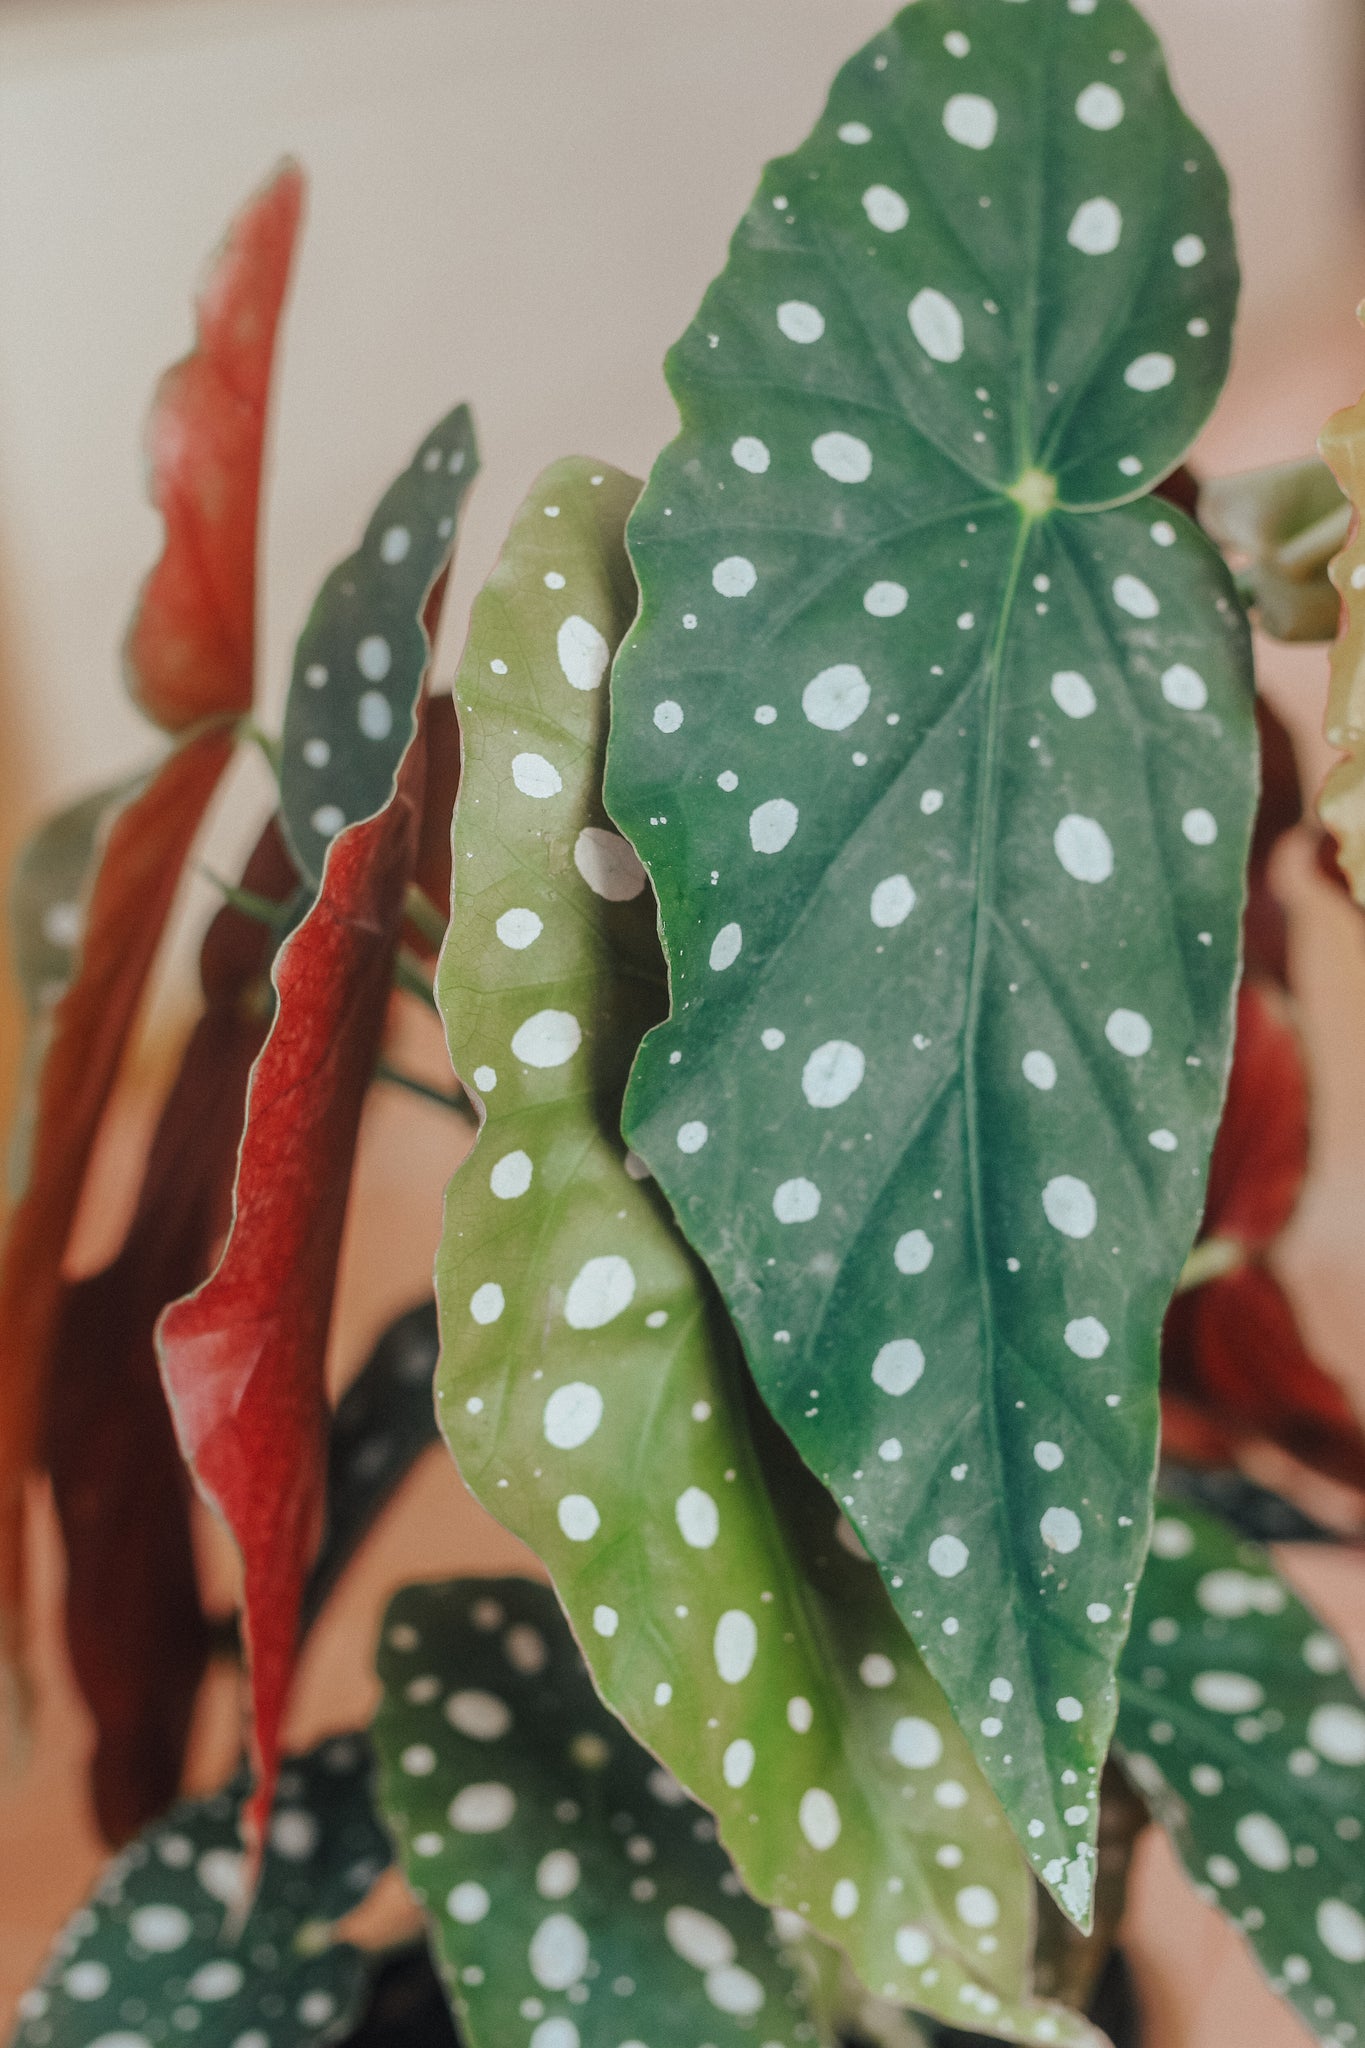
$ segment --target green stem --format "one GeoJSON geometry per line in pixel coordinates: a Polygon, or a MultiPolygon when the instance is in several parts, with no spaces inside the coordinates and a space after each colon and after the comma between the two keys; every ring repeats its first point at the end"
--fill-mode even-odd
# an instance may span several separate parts
{"type": "Polygon", "coordinates": [[[446,936],[447,920],[416,883],[408,886],[405,901],[405,915],[424,941],[438,951],[446,936]]]}
{"type": "Polygon", "coordinates": [[[292,903],[288,901],[282,903],[228,882],[205,865],[200,864],[200,871],[209,882],[221,892],[227,904],[251,920],[265,925],[275,931],[283,930],[292,917],[292,903]]]}
{"type": "Polygon", "coordinates": [[[282,739],[269,734],[259,725],[254,717],[248,715],[239,723],[238,730],[239,736],[256,745],[264,756],[278,785],[280,779],[282,758],[282,739]]]}
{"type": "Polygon", "coordinates": [[[419,999],[435,1013],[437,1009],[432,979],[420,959],[408,948],[400,946],[394,960],[394,982],[399,989],[419,999]]]}
{"type": "Polygon", "coordinates": [[[454,1114],[472,1127],[475,1122],[474,1113],[465,1092],[447,1093],[392,1066],[387,1061],[379,1061],[375,1071],[376,1080],[397,1086],[425,1101],[439,1106],[454,1114]]]}
{"type": "Polygon", "coordinates": [[[1214,1236],[1196,1245],[1187,1260],[1175,1290],[1177,1295],[1188,1293],[1213,1280],[1236,1271],[1247,1263],[1246,1248],[1236,1240],[1214,1236]]]}

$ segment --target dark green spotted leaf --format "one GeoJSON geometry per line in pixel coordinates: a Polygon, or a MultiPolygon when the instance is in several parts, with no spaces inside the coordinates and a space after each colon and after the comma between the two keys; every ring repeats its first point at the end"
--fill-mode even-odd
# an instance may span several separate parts
{"type": "Polygon", "coordinates": [[[695,2039],[723,2048],[786,2048],[818,2038],[767,1913],[748,1898],[716,1840],[714,1823],[601,1706],[552,1592],[525,1579],[459,1581],[404,1589],[389,1608],[378,1663],[385,1696],[375,1725],[383,1798],[410,1884],[429,1914],[445,1978],[470,2048],[503,2048],[529,2038],[532,2048],[666,2048],[695,2039]]]}
{"type": "Polygon", "coordinates": [[[1343,1648],[1274,1572],[1269,1555],[1194,1508],[1161,1504],[1121,1671],[1118,1741],[1125,1768],[1168,1828],[1199,1890],[1241,1929],[1276,1990],[1290,2000],[1319,2041],[1335,2045],[1356,2041],[1365,2025],[1365,1703],[1348,1675],[1343,1648]]]}
{"type": "Polygon", "coordinates": [[[451,555],[459,510],[479,465],[469,408],[461,405],[436,426],[378,505],[359,550],[329,574],[298,642],[285,719],[280,770],[281,810],[291,846],[306,877],[317,886],[328,846],[341,828],[378,812],[390,797],[397,768],[415,734],[417,702],[430,651],[424,616],[427,602],[451,555]]]}
{"type": "Polygon", "coordinates": [[[434,1304],[426,1303],[398,1318],[382,1335],[369,1359],[336,1405],[328,1435],[325,1527],[322,1542],[305,1590],[300,1619],[301,1633],[307,1633],[377,1517],[422,1453],[439,1440],[432,1395],[432,1381],[439,1345],[434,1304]]]}
{"type": "Polygon", "coordinates": [[[669,362],[683,430],[659,461],[629,530],[643,611],[616,667],[607,804],[655,880],[670,970],[672,1016],[643,1046],[627,1101],[625,1127],[723,1289],[763,1397],[847,1510],[1047,1885],[1078,1924],[1090,1913],[1095,1787],[1116,1712],[1113,1673],[1146,1543],[1156,1445],[1157,1331],[1195,1230],[1229,1059],[1243,873],[1257,779],[1246,625],[1223,564],[1187,520],[1158,503],[1116,505],[1170,468],[1210,409],[1225,370],[1237,271],[1220,167],[1172,98],[1155,41],[1127,0],[921,0],[847,65],[810,140],[767,170],[723,272],[669,362]]]}
{"type": "MultiPolygon", "coordinates": [[[[606,1701],[710,1810],[748,1888],[842,1945],[873,1992],[958,2019],[980,2015],[1020,2039],[1074,2038],[1080,2022],[1027,2001],[1032,1906],[1027,1871],[967,1745],[857,1544],[752,1395],[725,1313],[619,1130],[619,1104],[639,1036],[665,1007],[662,962],[646,880],[600,805],[608,659],[634,609],[622,534],[634,481],[579,461],[557,464],[532,492],[475,612],[455,690],[465,752],[454,834],[454,912],[437,984],[456,1066],[487,1117],[476,1151],[451,1184],[437,1278],[444,1352],[437,1380],[440,1418],[467,1484],[549,1567],[606,1701]]],[[[1009,1685],[999,1682],[979,1715],[1013,1727],[1009,1685]]]]}
{"type": "Polygon", "coordinates": [[[191,2038],[201,2048],[300,2048],[336,2040],[348,2030],[364,2000],[369,1966],[358,1949],[333,1939],[331,1928],[361,1902],[390,1860],[390,1845],[372,1810],[370,1745],[363,1737],[343,1737],[285,1762],[258,1891],[245,1925],[235,1937],[227,1918],[237,1902],[242,1861],[237,1814],[250,1785],[245,1773],[212,1799],[180,1803],[108,1864],[96,1889],[68,1924],[41,1979],[21,1999],[12,2048],[157,2048],[191,2038]]]}

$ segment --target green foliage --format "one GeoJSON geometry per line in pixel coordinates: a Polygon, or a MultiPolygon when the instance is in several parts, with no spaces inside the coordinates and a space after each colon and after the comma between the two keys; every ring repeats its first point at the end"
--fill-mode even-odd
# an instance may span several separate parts
{"type": "Polygon", "coordinates": [[[459,510],[478,465],[471,415],[463,404],[431,429],[408,468],[390,487],[370,520],[360,549],[328,575],[298,642],[286,713],[279,771],[281,807],[288,840],[304,875],[317,886],[328,846],[340,829],[379,812],[392,794],[395,772],[415,733],[417,699],[430,654],[422,613],[427,599],[450,559],[459,510]]]}
{"type": "Polygon", "coordinates": [[[308,2048],[343,2036],[363,2003],[369,1967],[358,1949],[334,1939],[330,1927],[360,1903],[390,1860],[390,1846],[371,1808],[369,1744],[360,1736],[337,1739],[286,1763],[271,1824],[259,1891],[239,1934],[231,1925],[243,1873],[236,1819],[249,1782],[245,1773],[212,1799],[180,1803],[108,1864],[95,1891],[68,1924],[42,1977],[21,1999],[14,2048],[156,2048],[189,2038],[207,2048],[308,2048]]]}
{"type": "Polygon", "coordinates": [[[429,1914],[445,1978],[472,2048],[502,2048],[529,2035],[535,2048],[615,2048],[624,2041],[660,2044],[702,2038],[720,2048],[785,2048],[817,2038],[766,1914],[746,1897],[715,1837],[714,1824],[601,1706],[551,1591],[524,1579],[408,1587],[388,1609],[379,1660],[385,1698],[376,1723],[384,1806],[395,1829],[409,1882],[429,1914]]]}
{"type": "Polygon", "coordinates": [[[455,907],[437,990],[457,1067],[483,1099],[487,1120],[477,1151],[451,1183],[438,1275],[444,1350],[438,1377],[440,1417],[467,1484],[547,1562],[607,1701],[714,1813],[748,1886],[841,1943],[873,1990],[959,2020],[977,2009],[1010,2033],[1069,2024],[1026,2004],[1031,1905],[1026,1872],[968,1748],[854,1540],[755,1403],[723,1311],[619,1132],[619,1102],[639,1035],[663,1007],[662,965],[645,878],[600,806],[607,694],[593,686],[632,609],[621,531],[636,485],[577,461],[555,466],[531,494],[476,610],[456,687],[465,765],[455,827],[455,907]],[[577,663],[592,631],[602,640],[590,671],[577,663]]]}
{"type": "Polygon", "coordinates": [[[1328,575],[1329,564],[1349,538],[1352,509],[1327,465],[1317,457],[1212,480],[1202,487],[1199,498],[1200,523],[1237,563],[1243,597],[1255,609],[1260,627],[1273,638],[1290,642],[1335,640],[1342,603],[1328,575]]]}
{"type": "Polygon", "coordinates": [[[1365,1795],[1365,1707],[1348,1674],[1341,1646],[1275,1574],[1269,1556],[1192,1507],[1160,1510],[1122,1669],[1118,1744],[1128,1772],[1168,1827],[1199,1890],[1240,1926],[1277,1991],[1290,1999],[1319,2041],[1334,2044],[1354,2041],[1365,2022],[1365,1868],[1361,1848],[1365,1795]]]}
{"type": "Polygon", "coordinates": [[[1146,1544],[1156,1435],[1159,1322],[1194,1235],[1229,1056],[1242,879],[1257,782],[1247,631],[1222,563],[1186,520],[1153,503],[1120,505],[1171,467],[1214,403],[1226,366],[1237,273],[1221,169],[1172,97],[1154,39],[1125,0],[1098,9],[920,0],[847,65],[809,142],[767,170],[722,274],[669,363],[683,431],[658,462],[629,530],[643,610],[616,668],[607,804],[655,880],[669,962],[673,1015],[643,1046],[626,1105],[626,1129],[722,1287],[764,1398],[870,1550],[1046,1885],[1078,1923],[1090,1914],[1097,1782],[1116,1712],[1113,1674],[1146,1544]]]}

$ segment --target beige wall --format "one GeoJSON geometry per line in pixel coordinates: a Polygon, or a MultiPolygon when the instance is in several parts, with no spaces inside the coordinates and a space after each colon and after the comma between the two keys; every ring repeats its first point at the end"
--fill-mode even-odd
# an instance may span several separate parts
{"type": "MultiPolygon", "coordinates": [[[[0,3],[0,665],[9,743],[24,761],[21,811],[137,757],[138,723],[118,700],[113,651],[158,532],[142,498],[136,438],[157,369],[186,344],[188,288],[230,212],[281,151],[297,151],[314,179],[310,219],[287,337],[270,524],[264,673],[278,698],[292,638],[323,568],[348,547],[375,493],[429,419],[462,395],[476,402],[488,468],[468,528],[460,596],[487,566],[516,502],[545,461],[578,450],[643,471],[672,425],[658,364],[716,268],[764,157],[795,144],[816,114],[835,63],[886,18],[890,0],[322,0],[99,0],[92,6],[0,3]]],[[[1280,319],[1324,314],[1339,352],[1365,278],[1356,231],[1357,0],[1162,0],[1148,9],[1167,33],[1181,90],[1224,152],[1237,184],[1249,275],[1243,366],[1249,394],[1280,319]]],[[[1238,420],[1232,437],[1292,451],[1314,431],[1313,391],[1295,417],[1238,420]]]]}

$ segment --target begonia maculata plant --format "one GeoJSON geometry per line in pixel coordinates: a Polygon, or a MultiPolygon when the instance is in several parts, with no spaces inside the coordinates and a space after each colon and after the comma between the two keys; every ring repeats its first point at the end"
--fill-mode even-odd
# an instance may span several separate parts
{"type": "Polygon", "coordinates": [[[54,817],[23,852],[13,886],[14,955],[32,1019],[15,1204],[0,1261],[0,1643],[12,1726],[25,1719],[24,1504],[30,1475],[49,1473],[66,1546],[69,1653],[97,1729],[90,1790],[115,1858],[20,2008],[17,2048],[307,2048],[354,2033],[508,2048],[784,2048],[838,2042],[1136,2043],[1139,2024],[1115,1941],[1134,1839],[1155,1822],[1315,2037],[1345,2047],[1365,2024],[1365,1710],[1337,1641],[1278,1574],[1267,1539],[1365,1530],[1365,1443],[1349,1397],[1304,1336],[1276,1254],[1308,1172],[1310,1093],[1273,856],[1291,833],[1364,906],[1365,409],[1338,416],[1317,459],[1202,484],[1182,465],[1227,376],[1239,278],[1225,179],[1130,0],[918,0],[845,64],[811,136],[771,165],[666,369],[681,425],[644,480],[575,454],[533,480],[473,612],[453,686],[433,682],[430,655],[477,446],[464,404],[421,434],[303,626],[278,738],[254,713],[257,526],[273,361],[301,212],[302,174],[285,164],[238,216],[202,290],[195,347],[156,394],[150,484],[167,533],[126,638],[127,687],[166,743],[152,768],[54,817]],[[290,1755],[281,1737],[301,1645],[383,1506],[439,1435],[477,1498],[539,1558],[547,1580],[463,1578],[401,1590],[383,1623],[375,1724],[290,1755]],[[124,1244],[104,1271],[70,1280],[66,1245],[208,802],[238,746],[270,761],[276,801],[202,940],[200,1011],[163,1104],[124,1244]],[[361,1112],[378,1082],[465,1126],[439,1232],[433,1295],[390,1328],[333,1409],[324,1373],[361,1112]],[[185,1748],[211,1648],[224,1646],[192,1541],[197,1489],[241,1555],[239,1769],[213,1797],[184,1797],[185,1748]],[[1257,691],[1252,633],[1330,640],[1328,725],[1342,757],[1315,816],[1284,730],[1257,691]],[[347,1916],[396,1865],[425,1930],[398,1956],[359,1946],[347,1916]],[[405,1073],[398,1041],[406,1004],[444,1020],[448,1084],[405,1073]]]}

